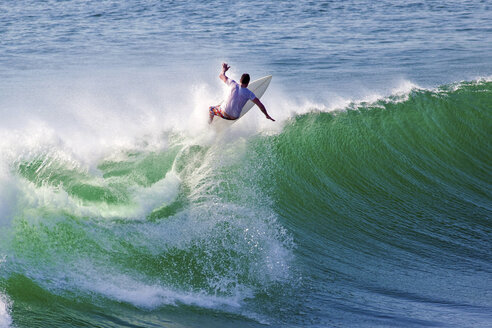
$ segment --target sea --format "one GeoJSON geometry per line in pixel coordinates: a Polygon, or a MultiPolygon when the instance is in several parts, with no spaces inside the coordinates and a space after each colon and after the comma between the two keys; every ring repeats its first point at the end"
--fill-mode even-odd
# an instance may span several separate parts
{"type": "Polygon", "coordinates": [[[162,327],[166,328],[265,327],[492,327],[492,2],[488,0],[295,0],[220,0],[216,1],[162,0],[0,0],[0,328],[115,327],[162,327]],[[247,71],[253,80],[272,74],[271,84],[261,99],[275,122],[267,120],[257,107],[221,133],[208,125],[208,108],[221,102],[228,90],[218,77],[223,61],[232,67],[226,74],[236,80],[247,71]]]}

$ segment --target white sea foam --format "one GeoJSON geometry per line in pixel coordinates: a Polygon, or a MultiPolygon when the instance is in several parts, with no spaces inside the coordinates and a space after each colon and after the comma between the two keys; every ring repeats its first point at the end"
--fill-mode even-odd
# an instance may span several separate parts
{"type": "MultiPolygon", "coordinates": [[[[23,129],[0,129],[0,152],[2,156],[0,163],[0,226],[10,222],[16,210],[22,208],[27,209],[32,208],[63,209],[71,212],[76,215],[91,216],[140,218],[145,216],[158,202],[165,203],[172,200],[176,196],[179,184],[179,179],[172,172],[149,188],[140,188],[134,187],[130,196],[133,200],[129,204],[110,206],[83,202],[79,199],[72,197],[60,186],[52,186],[48,184],[38,185],[23,179],[15,173],[18,163],[28,163],[33,160],[41,160],[42,164],[37,171],[41,173],[46,169],[54,172],[59,169],[84,172],[89,170],[93,177],[89,183],[93,185],[98,184],[103,187],[107,185],[94,167],[97,165],[100,156],[93,156],[79,152],[64,141],[53,128],[46,125],[44,121],[30,120],[23,129]]],[[[96,152],[103,153],[98,144],[92,144],[96,152]]],[[[157,146],[157,142],[150,146],[154,151],[157,146]]],[[[140,147],[148,150],[148,143],[140,147]]],[[[131,148],[135,147],[136,143],[132,142],[131,148]]],[[[168,141],[164,139],[161,144],[168,141]]]]}
{"type": "MultiPolygon", "coordinates": [[[[9,166],[7,161],[0,161],[0,229],[5,226],[9,225],[13,217],[15,209],[17,206],[17,202],[19,190],[17,182],[15,178],[11,175],[9,166]]],[[[5,153],[3,153],[6,157],[9,156],[5,153]]],[[[2,153],[1,146],[0,148],[0,153],[2,153]]]]}
{"type": "Polygon", "coordinates": [[[138,209],[134,211],[133,217],[138,218],[142,218],[150,212],[160,206],[168,205],[177,197],[179,188],[181,181],[179,177],[173,171],[169,171],[166,175],[165,178],[155,183],[149,187],[136,187],[132,193],[134,201],[138,204],[138,209]]]}
{"type": "Polygon", "coordinates": [[[12,323],[12,319],[9,312],[10,304],[8,298],[0,293],[0,328],[7,328],[11,327],[12,323]]]}
{"type": "Polygon", "coordinates": [[[112,273],[108,275],[97,272],[90,281],[86,280],[81,281],[81,287],[86,291],[92,291],[111,299],[132,304],[141,308],[154,309],[166,305],[175,305],[179,304],[194,305],[206,308],[220,308],[225,306],[235,308],[240,307],[242,298],[236,296],[226,297],[211,295],[201,292],[186,292],[175,290],[171,287],[167,287],[157,284],[148,284],[124,274],[112,273]]]}
{"type": "Polygon", "coordinates": [[[15,186],[10,182],[7,174],[4,169],[0,166],[0,224],[0,229],[4,225],[8,223],[12,214],[12,208],[13,208],[12,204],[15,199],[15,186]]]}
{"type": "MultiPolygon", "coordinates": [[[[12,319],[10,315],[10,311],[11,303],[8,298],[8,297],[0,293],[0,328],[7,328],[11,327],[12,323],[12,319]]],[[[2,264],[5,260],[4,258],[0,258],[0,269],[2,265],[2,264]]]]}
{"type": "MultiPolygon", "coordinates": [[[[107,218],[144,219],[151,211],[157,207],[169,204],[177,195],[180,182],[179,178],[172,172],[168,172],[165,178],[157,182],[149,188],[138,187],[134,187],[130,194],[131,198],[129,203],[112,205],[104,203],[97,203],[84,201],[68,194],[64,189],[47,185],[38,186],[31,182],[27,181],[19,181],[17,185],[21,192],[21,196],[17,196],[20,207],[27,210],[43,208],[42,209],[55,212],[62,210],[77,216],[83,216],[107,218]]],[[[102,181],[101,185],[106,185],[102,181]]],[[[93,184],[95,180],[90,181],[93,184]]],[[[12,208],[7,207],[7,210],[12,208]]]]}

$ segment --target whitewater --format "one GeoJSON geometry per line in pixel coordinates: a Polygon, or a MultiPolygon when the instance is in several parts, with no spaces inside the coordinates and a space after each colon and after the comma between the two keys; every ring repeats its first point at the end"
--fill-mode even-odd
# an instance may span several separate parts
{"type": "Polygon", "coordinates": [[[413,1],[403,4],[397,1],[291,2],[287,1],[185,2],[22,1],[1,4],[0,49],[0,327],[488,327],[492,322],[492,190],[492,81],[490,4],[485,1],[413,1]],[[221,134],[208,127],[208,106],[219,103],[227,91],[218,76],[223,60],[232,65],[229,75],[236,79],[247,70],[253,79],[272,74],[273,80],[262,101],[276,122],[267,121],[257,107],[221,134]]]}

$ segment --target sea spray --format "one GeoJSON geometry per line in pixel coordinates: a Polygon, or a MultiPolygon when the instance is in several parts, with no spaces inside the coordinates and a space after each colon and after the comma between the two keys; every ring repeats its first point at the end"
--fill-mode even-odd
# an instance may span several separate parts
{"type": "MultiPolygon", "coordinates": [[[[0,288],[0,328],[10,328],[12,323],[12,319],[10,315],[10,309],[11,303],[7,297],[0,288]]],[[[0,253],[0,270],[2,270],[3,262],[5,262],[5,257],[3,257],[0,253]]]]}
{"type": "Polygon", "coordinates": [[[0,293],[0,328],[7,328],[11,327],[12,322],[12,318],[10,316],[9,311],[9,302],[5,295],[4,295],[0,293]]]}

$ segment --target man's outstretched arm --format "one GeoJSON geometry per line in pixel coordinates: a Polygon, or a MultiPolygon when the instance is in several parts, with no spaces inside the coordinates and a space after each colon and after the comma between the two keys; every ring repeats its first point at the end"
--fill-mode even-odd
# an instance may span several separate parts
{"type": "Polygon", "coordinates": [[[252,100],[260,109],[265,115],[267,119],[269,119],[273,121],[276,121],[271,117],[269,115],[265,107],[260,100],[257,97],[252,100]]]}
{"type": "Polygon", "coordinates": [[[226,83],[228,78],[225,74],[230,67],[230,66],[226,64],[228,63],[222,63],[222,70],[219,76],[220,79],[225,83],[226,83]]]}

